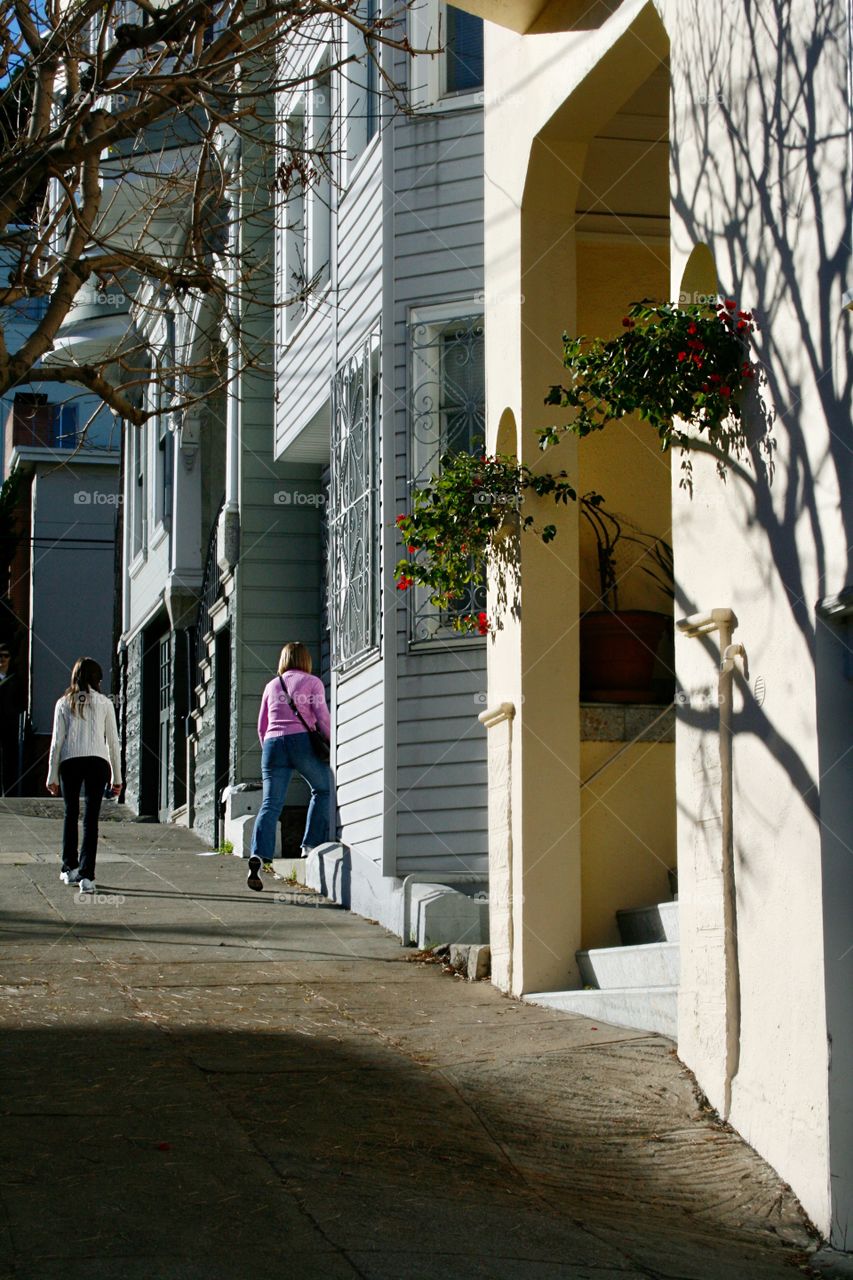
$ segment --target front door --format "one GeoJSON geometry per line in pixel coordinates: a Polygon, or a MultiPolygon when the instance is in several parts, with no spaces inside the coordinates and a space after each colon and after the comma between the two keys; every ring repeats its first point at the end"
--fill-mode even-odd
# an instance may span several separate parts
{"type": "Polygon", "coordinates": [[[172,668],[171,655],[171,633],[167,632],[159,641],[159,659],[158,663],[159,679],[158,773],[158,817],[161,822],[169,821],[169,780],[171,757],[170,745],[171,725],[172,668]]]}
{"type": "Polygon", "coordinates": [[[214,654],[215,700],[214,705],[215,735],[214,840],[216,848],[220,845],[223,835],[223,824],[221,812],[221,793],[229,783],[230,767],[231,716],[231,663],[230,630],[226,627],[217,633],[214,654]]]}

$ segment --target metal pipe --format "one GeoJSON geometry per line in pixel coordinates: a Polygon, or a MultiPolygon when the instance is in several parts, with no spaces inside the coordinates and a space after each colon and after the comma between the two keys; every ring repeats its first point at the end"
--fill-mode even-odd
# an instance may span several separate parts
{"type": "Polygon", "coordinates": [[[735,874],[733,825],[733,768],[732,713],[734,675],[737,657],[742,660],[744,678],[748,680],[748,664],[743,644],[732,644],[732,633],[737,625],[737,617],[731,609],[714,609],[707,613],[693,615],[677,623],[678,629],[688,637],[699,637],[718,632],[720,655],[718,680],[719,754],[721,773],[721,863],[725,980],[726,1044],[724,1095],[722,1117],[725,1121],[730,1116],[733,1081],[739,1069],[741,1030],[741,1008],[737,908],[737,886],[735,874]]]}

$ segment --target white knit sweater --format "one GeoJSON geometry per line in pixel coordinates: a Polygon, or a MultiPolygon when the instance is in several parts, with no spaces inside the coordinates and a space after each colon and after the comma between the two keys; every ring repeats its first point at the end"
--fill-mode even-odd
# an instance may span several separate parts
{"type": "Polygon", "coordinates": [[[112,785],[119,785],[121,781],[120,747],[115,712],[112,701],[105,695],[91,689],[86,695],[78,695],[86,700],[79,705],[81,714],[75,713],[64,696],[58,700],[55,707],[53,732],[49,758],[48,785],[59,783],[59,766],[66,759],[81,757],[100,757],[111,763],[112,785]]]}

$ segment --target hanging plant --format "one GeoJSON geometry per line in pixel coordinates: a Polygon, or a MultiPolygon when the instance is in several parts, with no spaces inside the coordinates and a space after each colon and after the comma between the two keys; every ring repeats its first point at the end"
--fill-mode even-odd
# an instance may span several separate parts
{"type": "Polygon", "coordinates": [[[675,443],[687,449],[691,438],[683,427],[693,427],[725,453],[742,454],[744,443],[740,400],[743,390],[756,376],[751,354],[751,338],[758,326],[753,316],[730,297],[716,307],[644,301],[632,304],[622,322],[623,332],[611,339],[563,336],[563,362],[571,377],[566,385],[553,385],[544,403],[577,410],[570,425],[540,432],[540,447],[555,444],[567,429],[582,438],[632,414],[647,422],[657,431],[663,450],[675,443]]]}
{"type": "MultiPolygon", "coordinates": [[[[471,582],[483,582],[490,559],[510,558],[503,535],[515,528],[534,529],[535,517],[521,512],[526,490],[565,504],[578,498],[565,473],[539,474],[510,456],[497,454],[476,456],[463,452],[448,452],[440,459],[440,471],[429,483],[413,491],[412,512],[398,516],[396,523],[409,554],[397,564],[395,574],[397,590],[406,591],[418,585],[429,590],[431,603],[451,616],[450,621],[457,632],[487,635],[491,627],[486,613],[470,614],[453,613],[456,603],[465,598],[471,582]]],[[[548,524],[535,530],[547,544],[556,536],[556,525],[548,524]]]]}

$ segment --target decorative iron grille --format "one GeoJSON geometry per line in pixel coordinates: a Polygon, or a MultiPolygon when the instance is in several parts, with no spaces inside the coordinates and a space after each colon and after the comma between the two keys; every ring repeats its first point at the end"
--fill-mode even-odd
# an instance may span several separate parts
{"type": "Polygon", "coordinates": [[[329,588],[332,665],[337,671],[350,668],[378,649],[380,641],[378,514],[377,474],[379,401],[378,357],[379,339],[375,334],[337,371],[333,383],[329,533],[329,588]]]}
{"type": "MultiPolygon", "coordinates": [[[[485,393],[483,316],[476,314],[449,320],[417,322],[410,327],[410,344],[412,365],[411,430],[412,487],[422,486],[440,471],[440,458],[447,451],[479,453],[485,446],[485,393]]],[[[486,609],[486,584],[473,581],[462,599],[451,610],[441,611],[431,604],[426,590],[418,587],[410,594],[410,636],[413,641],[460,637],[451,624],[455,616],[477,613],[486,609]]]]}

